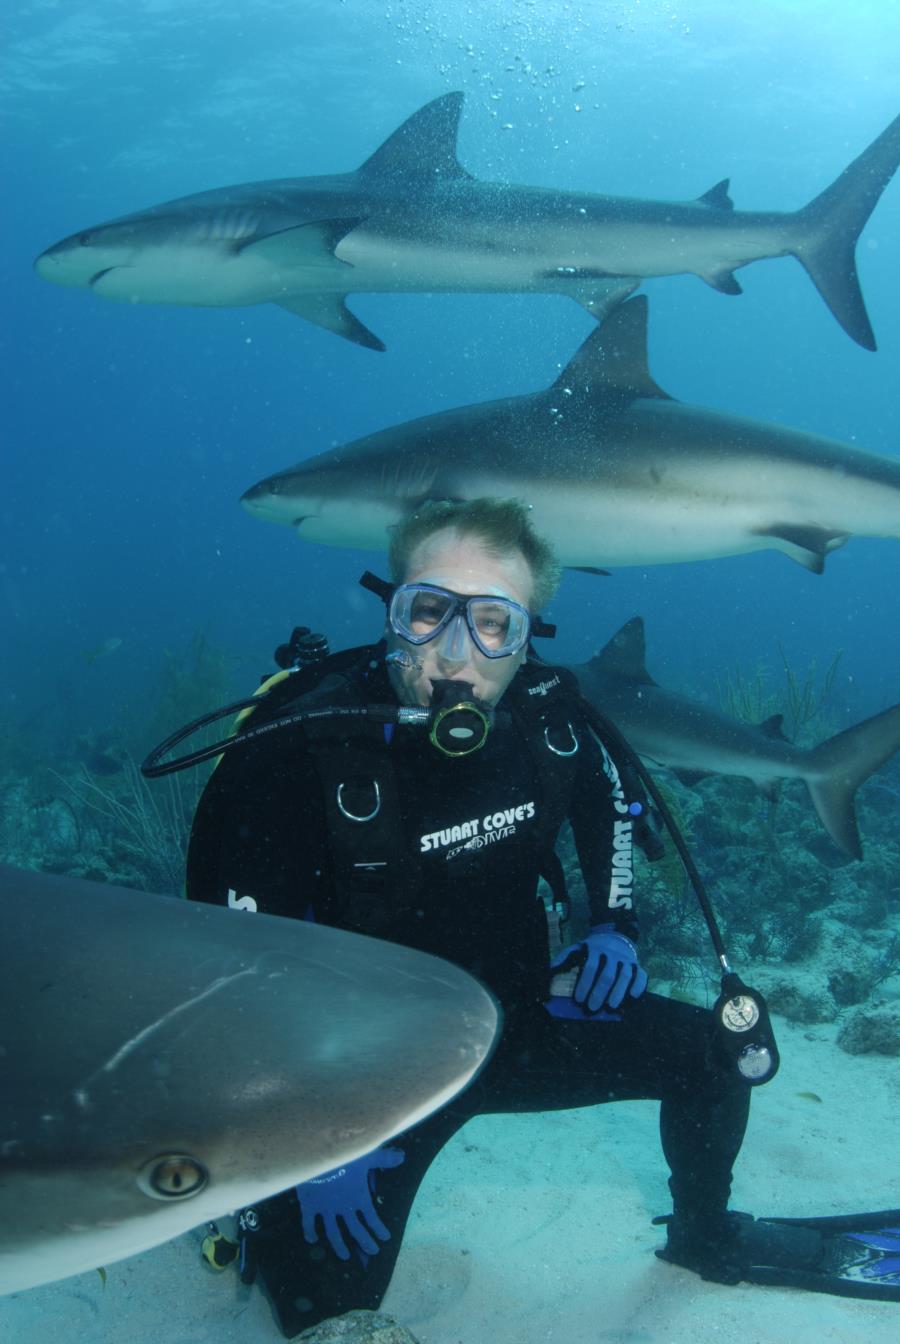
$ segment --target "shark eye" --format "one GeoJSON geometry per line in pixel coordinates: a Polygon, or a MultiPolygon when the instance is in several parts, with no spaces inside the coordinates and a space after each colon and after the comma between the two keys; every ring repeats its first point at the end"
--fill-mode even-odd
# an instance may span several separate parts
{"type": "Polygon", "coordinates": [[[78,239],[80,246],[88,246],[91,242],[91,235],[89,232],[85,232],[80,234],[78,239]]]}
{"type": "Polygon", "coordinates": [[[206,1185],[209,1178],[205,1167],[194,1158],[183,1154],[168,1154],[155,1157],[143,1166],[138,1174],[137,1182],[142,1191],[153,1198],[165,1201],[174,1201],[188,1198],[199,1193],[206,1185]]]}

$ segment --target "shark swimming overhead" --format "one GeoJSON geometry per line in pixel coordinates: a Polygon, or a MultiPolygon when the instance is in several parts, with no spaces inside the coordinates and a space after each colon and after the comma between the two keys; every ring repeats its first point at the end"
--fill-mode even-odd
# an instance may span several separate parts
{"type": "Polygon", "coordinates": [[[777,549],[813,572],[822,572],[827,554],[855,535],[900,538],[900,463],[819,436],[677,402],[656,386],[647,367],[647,300],[639,295],[620,306],[592,333],[548,391],[454,409],[405,423],[314,456],[250,488],[241,501],[254,516],[294,526],[302,540],[385,550],[390,526],[428,500],[515,497],[532,507],[535,528],[553,545],[563,565],[577,568],[674,563],[777,549]]]}
{"type": "Polygon", "coordinates": [[[445,1104],[470,1080],[488,1054],[500,1022],[494,1000],[471,976],[426,953],[303,921],[231,910],[0,865],[2,926],[0,990],[0,1293],[35,1286],[133,1255],[247,1203],[271,1195],[362,1155],[445,1104]]]}
{"type": "Polygon", "coordinates": [[[854,809],[854,795],[861,784],[900,750],[900,705],[896,705],[808,749],[795,746],[781,733],[782,715],[776,715],[757,726],[744,723],[688,697],[660,687],[646,671],[644,622],[638,616],[626,623],[599,653],[584,664],[570,665],[585,696],[613,721],[645,760],[671,769],[688,785],[710,774],[742,776],[753,781],[762,792],[771,797],[779,780],[800,779],[806,784],[819,817],[832,840],[851,857],[861,859],[862,851],[854,809]]]}
{"type": "Polygon", "coordinates": [[[273,303],[361,345],[380,350],[385,346],[345,305],[347,294],[369,292],[542,292],[570,296],[598,318],[647,278],[690,272],[727,295],[742,292],[734,271],[757,260],[793,255],[802,263],[840,325],[867,350],[876,347],[856,273],[855,252],[858,236],[900,162],[900,116],[829,187],[803,208],[787,212],[736,212],[723,180],[695,200],[670,202],[605,196],[478,181],[457,162],[457,134],[463,94],[440,96],[409,118],[357,170],[334,175],[265,181],[200,192],[85,229],[55,244],[37,258],[35,268],[44,279],[124,302],[226,307],[273,303]]]}

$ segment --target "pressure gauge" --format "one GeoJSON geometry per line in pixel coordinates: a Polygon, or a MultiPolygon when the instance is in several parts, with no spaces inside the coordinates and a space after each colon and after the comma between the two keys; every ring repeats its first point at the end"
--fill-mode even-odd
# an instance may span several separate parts
{"type": "Polygon", "coordinates": [[[726,1000],[722,1005],[720,1011],[722,1024],[730,1031],[739,1032],[745,1032],[750,1030],[759,1022],[760,1014],[758,1004],[754,998],[746,994],[741,994],[726,1000]]]}

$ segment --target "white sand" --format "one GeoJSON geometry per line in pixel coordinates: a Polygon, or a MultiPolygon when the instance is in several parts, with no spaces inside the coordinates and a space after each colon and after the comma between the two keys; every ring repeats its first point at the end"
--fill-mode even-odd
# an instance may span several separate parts
{"type": "MultiPolygon", "coordinates": [[[[816,1294],[751,1286],[721,1287],[657,1260],[651,1252],[664,1238],[649,1220],[669,1207],[654,1104],[625,1103],[547,1116],[487,1117],[471,1123],[438,1158],[421,1189],[384,1309],[406,1323],[424,1344],[778,1344],[895,1344],[900,1338],[900,1304],[865,1303],[816,1294]]],[[[734,1206],[759,1214],[821,1214],[900,1206],[900,1059],[852,1058],[833,1045],[834,1027],[802,1029],[777,1021],[783,1068],[776,1081],[755,1093],[750,1129],[737,1167],[734,1206]],[[814,1091],[822,1102],[799,1096],[814,1091]]],[[[105,1288],[96,1272],[0,1300],[0,1341],[9,1344],[233,1344],[281,1338],[259,1291],[241,1286],[233,1269],[217,1276],[199,1261],[199,1233],[110,1267],[105,1288]]]]}

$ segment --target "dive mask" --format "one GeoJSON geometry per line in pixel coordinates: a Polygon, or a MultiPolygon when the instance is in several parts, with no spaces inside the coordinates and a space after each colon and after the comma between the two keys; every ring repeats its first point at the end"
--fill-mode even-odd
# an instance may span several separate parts
{"type": "Polygon", "coordinates": [[[394,633],[411,645],[419,646],[441,637],[440,653],[448,660],[462,662],[468,657],[468,636],[480,652],[489,659],[509,657],[524,649],[532,636],[554,636],[556,627],[530,615],[526,608],[512,599],[499,594],[463,595],[430,583],[411,583],[394,586],[367,572],[359,582],[376,593],[386,602],[389,623],[394,633]]]}

